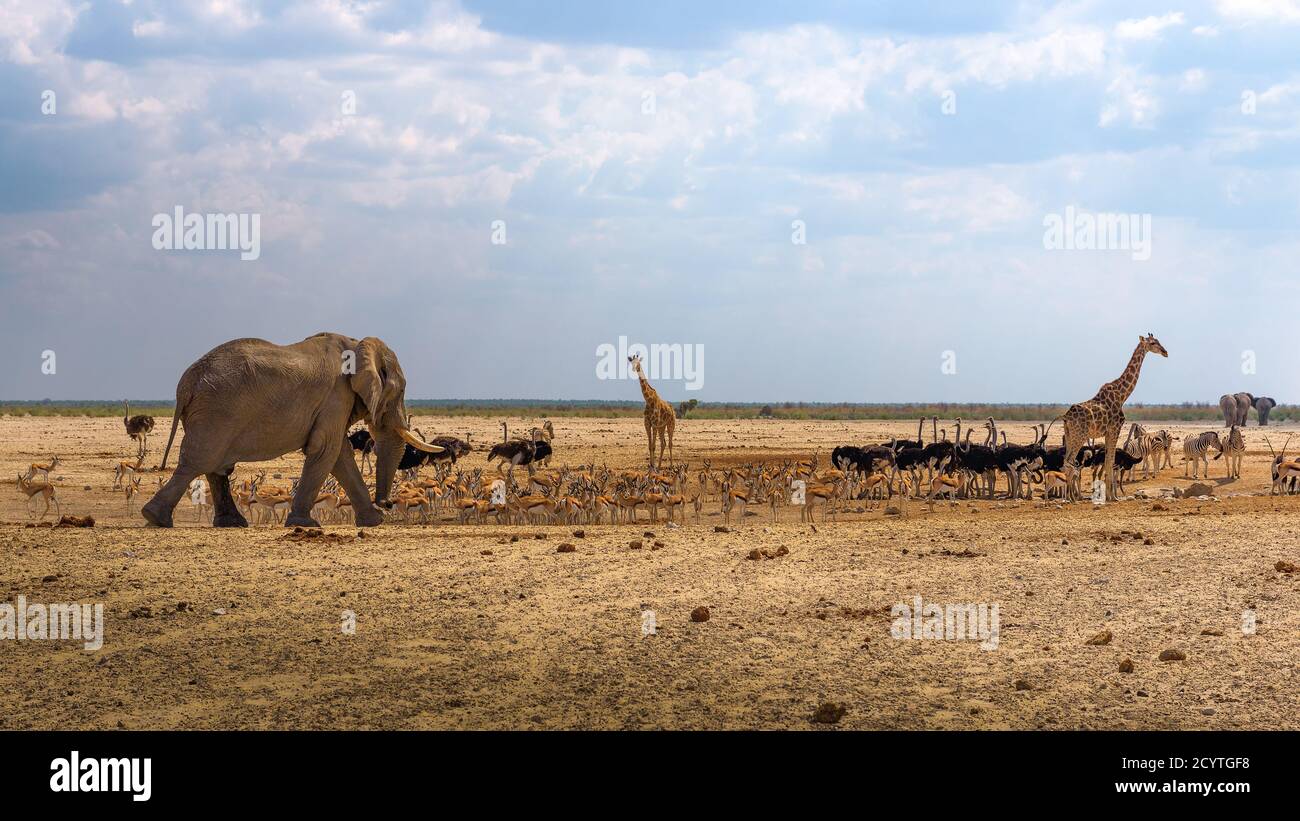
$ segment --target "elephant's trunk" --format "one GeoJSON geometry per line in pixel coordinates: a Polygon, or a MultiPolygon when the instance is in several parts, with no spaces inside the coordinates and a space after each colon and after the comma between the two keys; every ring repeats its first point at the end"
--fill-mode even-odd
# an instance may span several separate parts
{"type": "Polygon", "coordinates": [[[386,509],[390,507],[389,497],[397,467],[403,454],[405,446],[402,438],[394,433],[376,437],[374,450],[375,460],[375,474],[376,480],[375,505],[386,509]]]}

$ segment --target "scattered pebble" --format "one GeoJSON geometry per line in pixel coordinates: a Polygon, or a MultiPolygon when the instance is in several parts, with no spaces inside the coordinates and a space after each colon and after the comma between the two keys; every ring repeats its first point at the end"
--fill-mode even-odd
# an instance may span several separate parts
{"type": "Polygon", "coordinates": [[[818,706],[812,718],[813,723],[828,724],[836,724],[841,720],[847,710],[844,705],[834,702],[824,702],[818,706]]]}
{"type": "Polygon", "coordinates": [[[700,623],[708,621],[710,618],[710,611],[708,607],[704,606],[699,606],[692,611],[690,616],[692,622],[700,623]]]}

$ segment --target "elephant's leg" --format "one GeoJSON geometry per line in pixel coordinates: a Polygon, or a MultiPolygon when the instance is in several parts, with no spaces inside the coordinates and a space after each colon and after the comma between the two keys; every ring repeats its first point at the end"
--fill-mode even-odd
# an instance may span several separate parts
{"type": "Polygon", "coordinates": [[[365,527],[372,527],[382,523],[383,517],[371,501],[369,491],[353,457],[350,450],[339,449],[333,468],[332,474],[343,488],[351,503],[355,525],[365,527]]]}
{"type": "Polygon", "coordinates": [[[239,511],[230,489],[229,473],[208,473],[207,479],[212,492],[214,514],[213,527],[248,527],[248,521],[239,511]]]}
{"type": "MultiPolygon", "coordinates": [[[[305,452],[305,460],[297,490],[294,497],[291,509],[284,522],[285,527],[295,526],[320,527],[319,523],[312,517],[311,513],[321,487],[338,460],[345,440],[322,430],[310,436],[305,452]]],[[[351,457],[350,448],[346,456],[351,457]]]]}
{"type": "Polygon", "coordinates": [[[183,454],[172,477],[152,498],[141,510],[141,514],[150,526],[173,527],[173,510],[179,501],[187,492],[191,481],[199,475],[200,471],[193,468],[191,462],[187,462],[183,454]]]}

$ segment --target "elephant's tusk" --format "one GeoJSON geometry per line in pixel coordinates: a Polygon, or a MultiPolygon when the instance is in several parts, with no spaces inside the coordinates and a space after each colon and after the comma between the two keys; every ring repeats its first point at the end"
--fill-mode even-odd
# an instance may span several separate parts
{"type": "Polygon", "coordinates": [[[440,453],[446,450],[444,447],[428,444],[405,428],[398,428],[398,433],[401,438],[413,447],[425,452],[432,453],[440,453]]]}

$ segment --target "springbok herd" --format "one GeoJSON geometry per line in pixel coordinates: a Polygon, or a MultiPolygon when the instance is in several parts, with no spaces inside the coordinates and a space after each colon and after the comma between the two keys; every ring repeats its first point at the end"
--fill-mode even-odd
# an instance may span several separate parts
{"type": "MultiPolygon", "coordinates": [[[[886,514],[906,513],[908,501],[937,502],[961,499],[1068,500],[1070,485],[1063,447],[1047,447],[1048,425],[1034,425],[1028,442],[1011,442],[992,417],[981,422],[981,442],[971,442],[977,428],[955,419],[950,431],[934,417],[920,419],[915,439],[892,438],[875,444],[842,445],[806,458],[736,460],[717,466],[710,460],[620,470],[592,460],[572,467],[564,461],[562,443],[545,448],[545,460],[537,444],[553,440],[554,426],[548,422],[515,441],[503,430],[503,443],[458,452],[475,460],[486,451],[486,466],[468,467],[465,459],[436,461],[408,453],[391,496],[390,520],[412,523],[589,524],[701,520],[706,515],[727,523],[760,513],[777,520],[783,508],[798,507],[801,522],[851,511],[873,510],[884,502],[886,514]],[[516,466],[527,468],[527,476],[515,478],[516,466]],[[558,466],[546,467],[554,456],[558,466]]],[[[1209,479],[1213,464],[1222,459],[1224,480],[1239,478],[1246,444],[1241,426],[1177,436],[1134,423],[1113,455],[1120,489],[1140,471],[1143,481],[1174,467],[1174,453],[1181,452],[1182,478],[1209,479]]],[[[295,478],[268,480],[266,471],[231,479],[237,505],[252,524],[282,523],[298,484],[295,478]]],[[[66,462],[58,455],[29,465],[16,482],[30,518],[61,514],[58,486],[51,474],[66,462]]],[[[128,517],[138,504],[144,474],[142,446],[131,459],[114,464],[112,490],[122,498],[128,517]]],[[[349,498],[331,478],[318,495],[312,515],[321,524],[343,524],[352,521],[349,498]]],[[[1265,437],[1272,456],[1270,493],[1293,493],[1300,489],[1300,457],[1287,457],[1288,438],[1277,452],[1265,437]]],[[[191,517],[196,521],[211,520],[211,495],[202,477],[190,486],[191,517]]],[[[1091,469],[1094,487],[1105,460],[1104,448],[1091,442],[1076,454],[1080,472],[1091,469]]]]}

